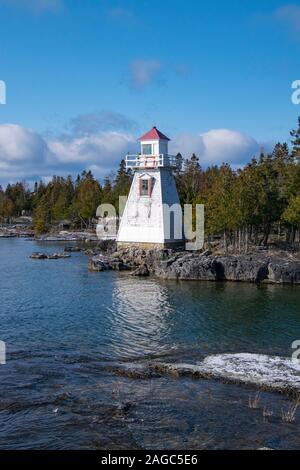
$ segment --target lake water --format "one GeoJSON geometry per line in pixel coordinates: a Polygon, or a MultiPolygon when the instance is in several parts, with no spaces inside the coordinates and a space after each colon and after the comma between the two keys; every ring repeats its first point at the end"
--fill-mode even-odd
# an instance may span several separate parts
{"type": "Polygon", "coordinates": [[[0,365],[0,449],[167,449],[222,449],[271,447],[277,449],[300,448],[300,410],[293,424],[282,423],[281,410],[289,407],[288,398],[272,393],[262,393],[259,409],[248,408],[248,399],[253,390],[245,386],[230,385],[216,381],[169,377],[140,379],[119,375],[112,370],[112,365],[164,359],[175,362],[196,361],[211,353],[244,352],[291,355],[291,343],[300,337],[300,287],[242,284],[237,283],[163,282],[155,278],[137,279],[126,273],[105,272],[92,274],[87,268],[88,258],[82,253],[73,253],[69,260],[29,260],[32,251],[63,251],[64,244],[44,244],[18,239],[0,239],[0,339],[7,344],[7,365],[0,365]],[[274,413],[268,419],[261,413],[265,405],[274,413]]]}

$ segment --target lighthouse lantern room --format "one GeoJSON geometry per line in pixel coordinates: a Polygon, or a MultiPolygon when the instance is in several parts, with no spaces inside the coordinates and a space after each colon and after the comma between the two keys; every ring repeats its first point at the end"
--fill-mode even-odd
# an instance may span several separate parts
{"type": "Polygon", "coordinates": [[[182,232],[182,227],[175,229],[174,224],[174,214],[172,215],[172,210],[175,206],[179,207],[179,200],[174,177],[174,171],[180,169],[181,163],[176,157],[168,154],[168,143],[170,139],[162,133],[155,126],[139,139],[141,147],[139,155],[126,155],[126,168],[133,171],[134,175],[129,195],[120,223],[117,239],[118,247],[136,246],[145,248],[162,247],[172,247],[183,244],[182,232]],[[164,209],[173,207],[170,211],[164,209]]]}

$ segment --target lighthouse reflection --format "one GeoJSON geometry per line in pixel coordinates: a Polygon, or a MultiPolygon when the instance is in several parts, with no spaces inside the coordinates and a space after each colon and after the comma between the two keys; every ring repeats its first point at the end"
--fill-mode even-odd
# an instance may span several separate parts
{"type": "Polygon", "coordinates": [[[167,288],[155,281],[150,279],[138,279],[126,276],[118,276],[115,280],[113,292],[112,313],[110,321],[113,332],[113,343],[111,346],[116,354],[125,358],[157,354],[165,352],[168,348],[166,338],[169,333],[169,318],[172,308],[169,299],[167,288]]]}

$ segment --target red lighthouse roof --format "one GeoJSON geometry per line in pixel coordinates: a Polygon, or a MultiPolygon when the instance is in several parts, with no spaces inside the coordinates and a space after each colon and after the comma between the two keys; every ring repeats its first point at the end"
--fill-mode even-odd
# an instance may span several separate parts
{"type": "Polygon", "coordinates": [[[143,136],[138,139],[139,141],[154,140],[166,140],[170,141],[170,139],[165,135],[161,132],[154,126],[151,130],[144,134],[143,136]]]}

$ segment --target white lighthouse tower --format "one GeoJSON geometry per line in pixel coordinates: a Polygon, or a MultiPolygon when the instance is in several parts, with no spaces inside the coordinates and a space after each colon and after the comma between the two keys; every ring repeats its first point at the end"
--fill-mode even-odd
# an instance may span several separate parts
{"type": "Polygon", "coordinates": [[[139,139],[141,143],[141,151],[139,155],[126,155],[126,168],[134,170],[134,176],[129,195],[121,220],[117,237],[118,247],[138,246],[144,248],[152,248],[173,247],[177,245],[181,245],[183,241],[181,215],[179,200],[173,173],[182,164],[175,157],[168,154],[168,143],[170,139],[160,132],[158,128],[154,127],[139,139]]]}

